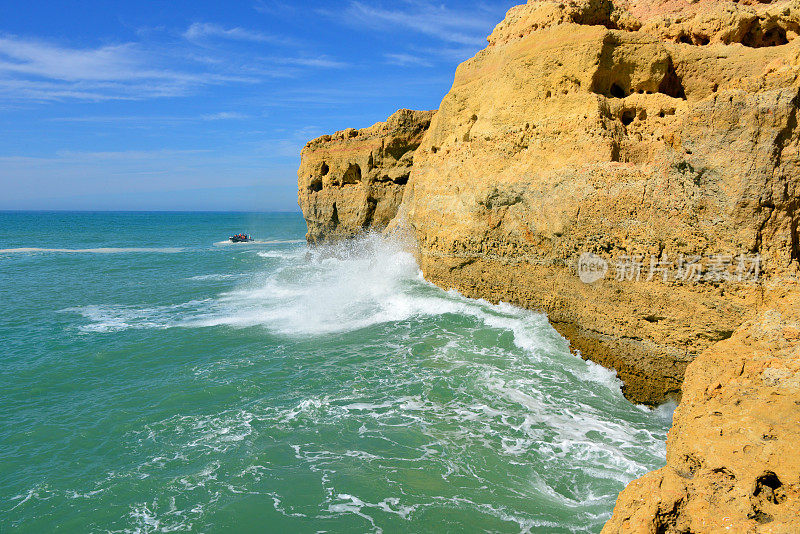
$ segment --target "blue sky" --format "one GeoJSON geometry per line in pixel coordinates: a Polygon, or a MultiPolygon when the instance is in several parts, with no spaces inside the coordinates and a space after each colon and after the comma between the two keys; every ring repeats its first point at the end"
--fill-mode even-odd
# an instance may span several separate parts
{"type": "Polygon", "coordinates": [[[485,38],[510,7],[523,0],[429,2],[425,0],[291,2],[279,0],[127,2],[108,0],[0,1],[0,209],[193,210],[296,210],[296,174],[300,150],[308,139],[348,127],[364,127],[384,119],[398,108],[435,109],[452,83],[455,67],[485,45],[485,38]]]}

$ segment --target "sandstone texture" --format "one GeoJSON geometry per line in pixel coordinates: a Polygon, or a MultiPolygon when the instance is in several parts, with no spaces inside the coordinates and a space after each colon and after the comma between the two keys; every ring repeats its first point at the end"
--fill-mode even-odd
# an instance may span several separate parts
{"type": "MultiPolygon", "coordinates": [[[[408,177],[398,208],[396,191],[379,219],[369,213],[378,196],[364,183],[357,187],[340,178],[352,163],[373,170],[364,159],[376,159],[392,128],[377,124],[361,145],[349,143],[344,133],[305,148],[300,175],[300,202],[309,225],[309,241],[351,235],[372,226],[412,237],[424,276],[445,289],[454,288],[466,295],[543,311],[581,356],[617,370],[629,400],[654,406],[669,398],[681,399],[669,437],[667,466],[632,483],[622,494],[605,532],[692,533],[711,532],[800,532],[800,131],[797,126],[800,90],[800,1],[622,0],[532,1],[512,9],[488,38],[488,46],[457,69],[453,85],[425,132],[415,129],[413,160],[402,165],[408,177]],[[336,161],[337,172],[317,186],[322,161],[336,161]],[[596,269],[588,283],[583,274],[587,256],[596,269]]],[[[383,168],[401,164],[399,157],[381,159],[383,168]]]]}
{"type": "Polygon", "coordinates": [[[308,226],[307,240],[312,243],[328,240],[352,237],[366,230],[382,230],[395,215],[402,198],[404,188],[409,178],[414,154],[430,124],[434,111],[416,111],[401,109],[386,121],[361,130],[348,129],[310,141],[302,151],[300,168],[298,172],[298,199],[308,226]]]}
{"type": "Polygon", "coordinates": [[[668,465],[630,484],[618,500],[612,520],[607,523],[603,533],[705,533],[710,532],[790,534],[800,532],[800,312],[800,299],[775,287],[773,293],[775,301],[771,307],[740,327],[732,337],[708,349],[689,365],[684,382],[683,398],[676,412],[668,440],[668,465]]]}

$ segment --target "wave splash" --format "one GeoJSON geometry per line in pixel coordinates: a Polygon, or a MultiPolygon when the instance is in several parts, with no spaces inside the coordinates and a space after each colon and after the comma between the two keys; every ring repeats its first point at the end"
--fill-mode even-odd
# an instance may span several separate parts
{"type": "MultiPolygon", "coordinates": [[[[275,334],[292,338],[307,338],[352,332],[379,325],[395,325],[414,318],[447,316],[471,319],[490,329],[511,332],[514,346],[524,351],[533,360],[541,360],[558,343],[561,351],[567,351],[567,342],[553,331],[544,315],[505,304],[493,305],[483,300],[467,299],[453,290],[446,292],[425,281],[413,255],[401,243],[376,234],[371,234],[352,241],[310,249],[303,246],[256,254],[274,265],[232,290],[215,297],[171,305],[145,308],[121,305],[89,305],[60,311],[78,313],[91,322],[79,328],[86,333],[103,333],[134,329],[203,328],[226,326],[236,328],[262,327],[275,334]]],[[[614,373],[590,362],[581,362],[581,379],[618,390],[620,383],[614,373]]],[[[241,274],[213,274],[193,277],[188,280],[236,280],[241,274]]]]}
{"type": "MultiPolygon", "coordinates": [[[[194,369],[191,380],[242,392],[233,402],[220,401],[201,409],[151,420],[125,438],[147,460],[116,477],[100,482],[98,488],[112,490],[126,478],[151,477],[161,482],[152,500],[132,507],[129,520],[135,526],[177,529],[190,523],[202,525],[223,502],[242,494],[263,495],[273,517],[318,530],[321,525],[334,530],[413,530],[428,517],[467,517],[493,525],[515,525],[517,531],[580,532],[600,529],[623,485],[663,463],[665,433],[672,406],[653,411],[629,405],[621,396],[617,377],[612,372],[574,356],[543,315],[504,304],[496,305],[440,290],[423,279],[413,256],[400,243],[372,234],[352,242],[310,249],[302,245],[245,254],[263,266],[225,293],[164,306],[93,305],[70,309],[89,321],[80,328],[89,335],[139,329],[226,329],[218,335],[234,339],[242,329],[263,329],[280,338],[280,350],[269,347],[204,362],[194,369]],[[298,475],[312,493],[296,491],[298,475]],[[164,480],[165,472],[182,474],[164,480]]],[[[220,273],[201,275],[187,280],[235,280],[220,273]]],[[[77,491],[82,495],[98,489],[90,486],[77,491]]]]}
{"type": "MultiPolygon", "coordinates": [[[[458,313],[473,307],[464,299],[451,295],[443,298],[441,292],[423,281],[413,257],[398,244],[377,235],[370,235],[356,241],[311,249],[295,246],[284,249],[256,252],[259,257],[278,264],[244,282],[235,289],[214,298],[158,307],[140,308],[122,305],[90,305],[61,311],[77,312],[92,322],[81,329],[87,332],[111,332],[131,328],[193,328],[223,326],[242,328],[260,326],[279,334],[290,336],[309,336],[356,330],[376,324],[403,320],[415,315],[436,315],[444,313],[458,313]]],[[[234,275],[220,273],[190,278],[193,280],[234,279],[234,275]]]]}
{"type": "MultiPolygon", "coordinates": [[[[487,326],[512,330],[518,343],[526,349],[536,349],[542,328],[547,328],[546,317],[505,304],[491,305],[487,301],[467,299],[453,291],[444,292],[424,280],[413,256],[402,244],[373,233],[353,241],[314,248],[298,247],[256,253],[262,259],[279,262],[276,266],[256,275],[233,290],[213,298],[157,307],[141,308],[122,305],[90,305],[61,311],[78,312],[93,323],[82,328],[86,332],[118,331],[129,328],[193,328],[228,326],[239,328],[263,327],[275,333],[288,336],[310,336],[349,332],[379,324],[403,321],[416,316],[466,315],[482,320],[487,326]]],[[[235,279],[237,275],[220,273],[193,277],[189,280],[235,279]]]]}

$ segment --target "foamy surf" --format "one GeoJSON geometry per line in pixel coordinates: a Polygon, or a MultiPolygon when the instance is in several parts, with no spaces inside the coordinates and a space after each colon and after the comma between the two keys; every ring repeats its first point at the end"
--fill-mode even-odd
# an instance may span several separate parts
{"type": "MultiPolygon", "coordinates": [[[[30,371],[16,362],[20,382],[5,388],[8,398],[43,398],[39,391],[74,399],[60,419],[67,428],[78,417],[81,430],[54,437],[27,454],[39,455],[14,470],[47,464],[81,435],[78,449],[103,462],[31,471],[30,478],[49,482],[16,488],[8,494],[12,518],[56,518],[60,509],[84,506],[105,513],[92,524],[107,531],[212,531],[234,515],[243,530],[257,530],[266,523],[286,531],[426,531],[425,525],[448,524],[455,530],[577,532],[596,532],[606,519],[618,492],[627,482],[663,464],[670,406],[655,411],[631,405],[622,398],[615,374],[571,354],[567,342],[550,327],[545,316],[512,306],[469,299],[425,282],[414,259],[401,244],[375,235],[348,243],[311,249],[298,242],[264,246],[200,247],[189,253],[159,259],[135,254],[106,263],[86,255],[83,274],[59,284],[47,302],[64,302],[40,345],[58,343],[58,354],[42,354],[24,365],[53,365],[30,371]],[[57,295],[82,282],[88,271],[90,280],[108,271],[117,277],[87,284],[64,300],[57,295]],[[77,378],[69,389],[61,372],[77,378]]],[[[39,410],[21,413],[22,421],[41,419],[39,410]]],[[[39,264],[50,277],[55,265],[44,257],[39,264]]]]}
{"type": "Polygon", "coordinates": [[[297,244],[303,244],[307,242],[304,240],[255,240],[239,243],[235,243],[229,240],[226,240],[213,243],[214,246],[228,246],[245,247],[249,245],[274,245],[297,244]]]}
{"type": "Polygon", "coordinates": [[[219,273],[215,274],[200,275],[194,276],[187,278],[188,280],[197,281],[227,281],[241,279],[247,275],[241,274],[231,274],[233,273],[225,274],[219,273]]]}
{"type": "Polygon", "coordinates": [[[173,254],[183,252],[185,248],[173,247],[150,248],[142,247],[117,247],[76,249],[62,248],[47,248],[25,247],[13,248],[0,249],[0,254],[27,253],[75,253],[98,254],[113,254],[136,253],[158,253],[173,254]]]}
{"type": "MultiPolygon", "coordinates": [[[[465,298],[454,291],[442,291],[423,279],[414,258],[400,243],[376,234],[371,234],[350,242],[313,249],[297,248],[280,251],[257,252],[264,259],[279,258],[290,263],[214,298],[149,308],[123,306],[93,305],[63,310],[80,314],[92,323],[80,327],[83,332],[114,332],[127,329],[205,328],[224,326],[239,328],[263,327],[277,334],[292,337],[315,337],[352,332],[382,324],[393,324],[417,317],[459,316],[472,318],[486,327],[509,332],[515,345],[534,361],[551,352],[554,343],[567,352],[567,342],[553,331],[544,315],[502,303],[493,305],[485,301],[465,298]]],[[[593,363],[574,357],[575,364],[564,369],[580,379],[597,383],[611,390],[619,390],[621,383],[614,372],[593,363]]],[[[243,275],[216,274],[192,277],[191,280],[233,280],[243,275]]]]}

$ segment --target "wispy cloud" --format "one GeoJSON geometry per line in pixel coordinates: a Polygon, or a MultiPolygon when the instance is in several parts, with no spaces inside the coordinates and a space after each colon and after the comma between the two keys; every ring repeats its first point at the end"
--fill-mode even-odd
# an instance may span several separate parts
{"type": "Polygon", "coordinates": [[[47,43],[8,37],[2,37],[0,41],[0,72],[24,74],[68,81],[96,80],[97,81],[163,78],[167,74],[144,67],[132,44],[106,46],[94,49],[72,49],[55,46],[47,43]]]}
{"type": "Polygon", "coordinates": [[[277,0],[257,0],[252,7],[259,13],[270,15],[294,13],[299,7],[290,3],[277,0]]]}
{"type": "Polygon", "coordinates": [[[103,46],[95,48],[71,48],[44,41],[5,35],[0,38],[0,96],[12,99],[43,100],[65,100],[69,99],[90,100],[135,99],[184,95],[193,88],[204,85],[232,82],[250,82],[245,77],[222,73],[199,72],[158,66],[159,58],[136,43],[103,46]]]}
{"type": "Polygon", "coordinates": [[[243,120],[248,119],[251,117],[242,113],[232,112],[219,112],[217,113],[209,114],[200,116],[200,119],[206,121],[231,120],[243,120]]]}
{"type": "Polygon", "coordinates": [[[175,34],[163,29],[152,30],[143,34],[146,41],[78,48],[40,39],[0,34],[0,101],[87,101],[132,100],[188,96],[207,86],[255,84],[271,79],[296,77],[306,70],[346,68],[349,64],[325,55],[281,55],[276,48],[290,46],[292,41],[238,27],[228,28],[213,23],[193,23],[175,40],[175,34]],[[260,43],[275,43],[270,56],[258,55],[260,43]],[[238,42],[248,47],[235,46],[231,41],[238,42]]]}
{"type": "MultiPolygon", "coordinates": [[[[179,155],[193,155],[210,152],[207,150],[184,150],[160,149],[158,150],[137,150],[115,151],[77,151],[65,150],[57,151],[55,159],[75,161],[100,160],[149,161],[163,157],[169,157],[179,155]]],[[[0,161],[5,160],[5,158],[0,158],[0,161]]]]}
{"type": "Polygon", "coordinates": [[[456,45],[448,46],[422,47],[412,45],[408,47],[407,55],[432,63],[442,62],[453,63],[460,63],[474,56],[478,49],[477,47],[456,45]]]}
{"type": "Polygon", "coordinates": [[[434,65],[429,61],[422,57],[406,53],[386,53],[384,56],[389,64],[401,66],[409,66],[413,65],[427,67],[431,67],[434,65]]]}
{"type": "Polygon", "coordinates": [[[411,30],[442,41],[464,45],[480,46],[485,43],[485,38],[493,23],[491,14],[480,10],[476,13],[472,10],[452,10],[443,5],[425,1],[405,1],[406,9],[393,8],[389,9],[353,0],[340,16],[352,24],[375,30],[398,29],[411,30]]]}
{"type": "Polygon", "coordinates": [[[251,115],[235,112],[219,112],[193,116],[151,115],[122,115],[100,116],[55,117],[47,119],[50,122],[75,123],[139,123],[143,125],[155,123],[175,123],[217,121],[232,120],[247,120],[253,118],[251,115]]]}
{"type": "Polygon", "coordinates": [[[191,41],[199,41],[211,38],[256,42],[271,42],[276,43],[284,41],[278,37],[259,32],[245,29],[240,27],[226,28],[217,24],[211,23],[203,23],[195,22],[183,34],[184,38],[191,41]]]}
{"type": "Polygon", "coordinates": [[[317,57],[278,57],[262,58],[269,62],[280,65],[285,65],[302,67],[323,68],[340,68],[349,67],[348,63],[343,62],[324,56],[319,56],[317,57]]]}

